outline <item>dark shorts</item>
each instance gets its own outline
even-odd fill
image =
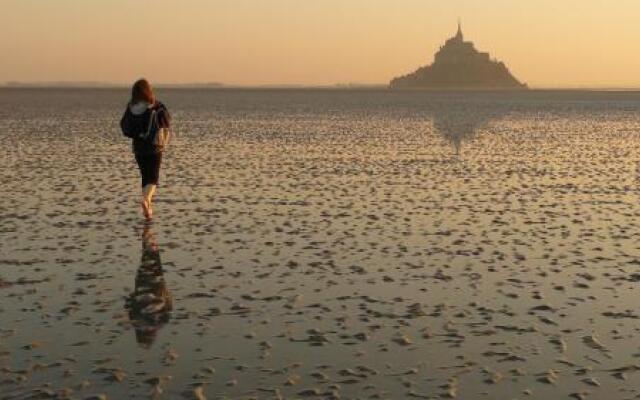
[[[137,154],[136,152],[135,156],[140,172],[141,176],[142,186],[143,187],[149,184],[153,184],[157,185],[159,182],[159,178],[160,168],[162,157],[162,153]]]

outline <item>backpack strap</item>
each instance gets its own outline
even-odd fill
[[[151,112],[148,126],[147,131],[143,138],[146,140],[147,139],[148,139],[151,132],[152,126],[155,120],[156,114],[156,110],[152,108]]]

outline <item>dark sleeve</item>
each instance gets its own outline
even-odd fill
[[[136,134],[134,125],[130,114],[127,108],[124,113],[121,119],[120,124],[121,129],[124,136],[131,138],[133,138]]]

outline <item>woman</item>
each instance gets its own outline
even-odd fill
[[[170,128],[170,115],[165,106],[155,98],[152,87],[146,79],[139,79],[132,87],[131,99],[121,120],[122,133],[126,136],[132,138],[133,150],[138,167],[140,171],[142,184],[142,197],[141,204],[145,218],[149,221],[153,216],[152,199],[159,181],[159,174],[164,144],[156,139],[159,131]]]

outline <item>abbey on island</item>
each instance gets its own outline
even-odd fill
[[[489,53],[477,51],[472,41],[465,41],[460,22],[459,21],[457,34],[445,43],[434,56],[434,62],[430,65],[422,67],[410,74],[393,79],[390,83],[390,88],[419,88],[448,89],[527,89],[527,86],[516,79],[503,62],[491,59]]]

